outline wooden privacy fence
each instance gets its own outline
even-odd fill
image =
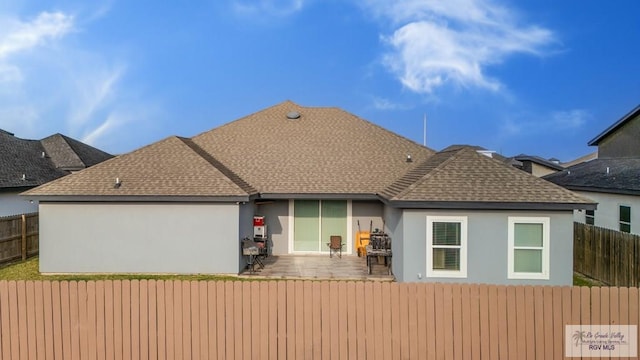
[[[5,359],[361,359],[559,359],[564,357],[564,326],[583,324],[638,324],[638,288],[545,287],[372,282],[320,281],[200,281],[127,281],[56,282],[52,281],[0,281],[0,358]]]
[[[640,236],[575,222],[574,227],[574,270],[585,275],[613,286],[623,286],[638,287],[640,280]]]
[[[5,217],[0,217],[0,264],[11,262],[17,260],[26,260],[27,258],[38,254],[39,248],[39,220],[38,213],[27,214]]]

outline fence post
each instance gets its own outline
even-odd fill
[[[22,236],[21,240],[22,250],[22,259],[23,261],[27,259],[27,230],[26,221],[26,217],[24,214],[21,216],[22,224]]]

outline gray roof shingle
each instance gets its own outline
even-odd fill
[[[110,158],[112,155],[60,134],[56,134],[40,140],[21,139],[6,131],[0,130],[0,188],[21,188],[37,186],[66,175],[72,170],[79,170]]]
[[[611,158],[603,159],[599,158],[574,165],[561,172],[545,176],[544,179],[569,189],[575,190],[636,195],[640,195],[640,158]]]

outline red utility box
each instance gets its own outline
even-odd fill
[[[264,216],[254,216],[253,219],[253,226],[264,226]]]

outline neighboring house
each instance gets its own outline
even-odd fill
[[[551,159],[547,160],[538,156],[534,156],[522,154],[513,157],[513,159],[521,163],[520,169],[538,177],[541,177],[558,172],[563,170],[564,168],[557,159]]]
[[[598,146],[597,158],[571,166],[561,172],[545,177],[545,179],[574,191],[597,202],[598,206],[597,210],[575,211],[575,221],[636,234],[640,234],[640,106],[638,106],[589,142],[589,146]]]
[[[18,138],[11,133],[0,129],[0,216],[6,216],[34,212],[38,212],[38,203],[19,196],[21,192],[35,187],[108,159],[111,155],[78,141],[60,134],[55,134],[41,140],[30,140]]]
[[[359,223],[382,229],[392,236],[393,271],[398,281],[440,281],[506,284],[572,284],[573,209],[593,209],[596,205],[564,189],[467,148],[436,152],[337,108],[304,107],[287,101],[191,138],[171,137],[27,192],[25,197],[40,200],[40,271],[46,273],[78,273],[113,272],[239,274],[245,264],[240,252],[240,239],[252,234],[252,216],[264,215],[274,254],[328,254],[329,235],[341,235],[346,244],[344,253],[354,254],[354,236]]]

